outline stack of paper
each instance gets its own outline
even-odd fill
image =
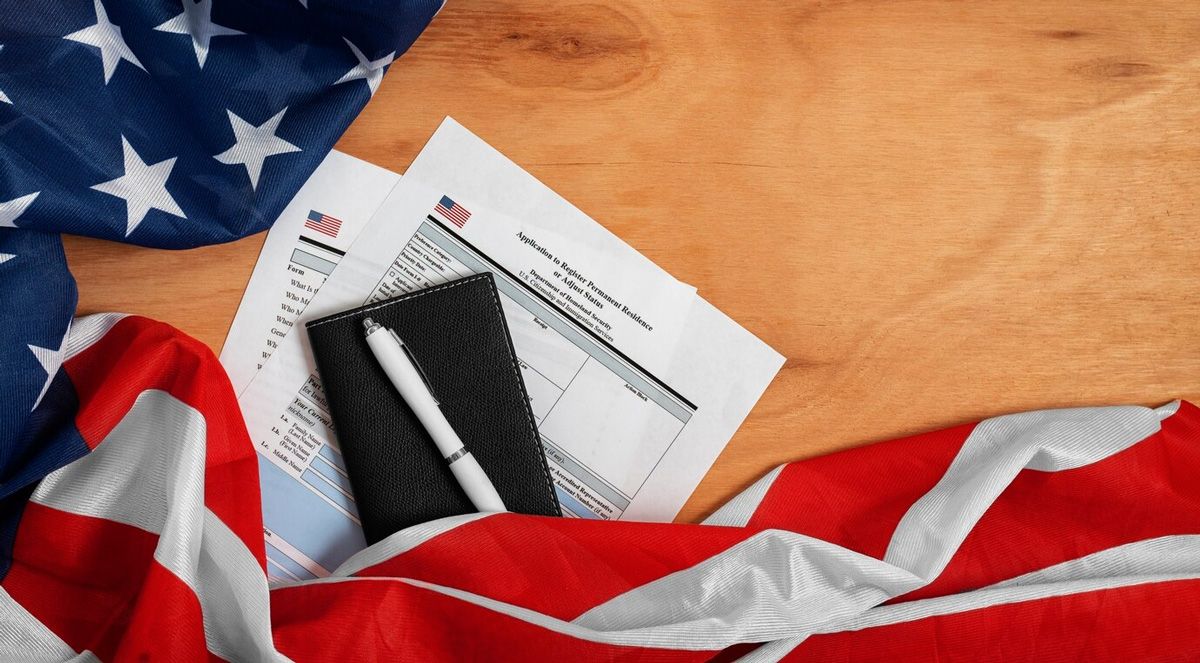
[[[446,119],[403,178],[335,152],[315,174],[271,232],[221,356],[237,386],[250,434],[260,453],[265,524],[271,576],[282,580],[325,576],[365,545],[328,411],[301,322],[486,270],[494,274],[564,515],[600,519],[669,520],[675,516],[783,363],[783,357],[696,295],[695,289],[679,282],[454,121]]]

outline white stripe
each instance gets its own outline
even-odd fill
[[[994,606],[1149,583],[1200,578],[1200,535],[1176,535],[1140,541],[1108,549],[969,592],[893,605],[880,606],[847,623],[836,626],[835,631],[850,631],[911,621]]]
[[[912,506],[899,522],[883,560],[914,573],[930,582],[940,575],[962,542],[985,512],[1022,469],[1030,469],[1050,472],[1081,467],[1099,461],[1125,449],[1160,430],[1160,416],[1155,410],[1134,406],[1048,410],[1001,416],[980,422],[968,437],[938,484]]]
[[[561,633],[597,642],[697,650],[720,649],[734,643],[805,637],[807,633],[845,628],[859,620],[908,606],[871,607],[934,580],[920,570],[940,570],[983,511],[1022,467],[1052,472],[1097,461],[1158,430],[1158,420],[1175,410],[1167,406],[1155,412],[1141,407],[1055,411],[1003,417],[979,425],[939,484],[911,508],[898,528],[886,562],[799,534],[774,530],[762,532],[697,565],[625,593],[568,622],[468,592],[411,580],[344,578],[484,515],[445,519],[406,530],[355,556],[335,572],[340,576],[311,582],[403,582],[470,602]],[[112,519],[162,533],[156,557],[193,588],[201,600],[210,651],[225,658],[248,661],[274,657],[265,577],[244,544],[202,505],[204,421],[199,413],[162,392],[146,392],[96,452],[49,476],[35,492],[34,500],[68,511]],[[1079,563],[1096,577],[1076,579],[1067,570],[1050,569],[983,590],[995,597],[1018,596],[1044,586],[1081,590],[1135,576],[1142,583],[1161,576],[1129,573],[1146,559],[1134,555],[1124,564],[1111,554]],[[746,490],[737,507],[714,514],[713,521],[734,523],[747,516],[746,505],[760,503],[774,478],[769,477]],[[1173,559],[1196,559],[1196,550],[1149,547]],[[761,654],[789,650],[799,638],[760,649]],[[992,495],[984,505],[974,497],[971,486]]]
[[[163,391],[148,390],[139,394],[130,410],[90,454],[46,476],[34,491],[31,501],[72,513],[107,519],[163,535],[154,554],[168,567],[180,566],[185,559],[195,557],[201,531],[199,525],[203,504],[206,426],[203,417],[192,408]]]
[[[704,520],[702,524],[721,526],[745,527],[758,508],[785,466],[778,466],[733,498]]]
[[[1200,579],[1200,535],[1176,535],[1140,541],[1108,549],[969,592],[873,608],[857,618],[812,631],[814,633],[830,633],[860,630],[997,606],[1089,592],[1161,582]],[[754,663],[780,660],[803,642],[806,636],[769,643],[739,659],[746,663]]]
[[[470,513],[440,519],[412,526],[398,532],[356,553],[340,565],[331,575],[336,576],[350,576],[362,570],[381,563],[410,550],[433,538],[466,524],[496,515],[495,513]]]
[[[623,593],[581,615],[574,623],[602,631],[620,631],[632,637],[617,638],[622,644],[651,644],[645,633],[677,633],[687,649],[720,649],[737,642],[762,641],[811,632],[830,621],[831,614],[846,620],[845,606],[872,607],[858,600],[865,596],[881,602],[933,582],[989,505],[1024,467],[1048,471],[1086,465],[1126,448],[1160,429],[1159,421],[1177,410],[1177,403],[1155,410],[1139,407],[1090,408],[1036,412],[998,417],[976,426],[941,481],[915,504],[897,526],[884,561],[860,556],[851,563],[834,563],[837,558],[802,537],[772,539],[773,546],[760,546],[751,539],[694,566]],[[803,603],[823,607],[817,615],[805,612]],[[838,578],[838,583],[813,583],[812,578]],[[879,592],[878,578],[891,579],[884,592]],[[762,487],[757,484],[746,491],[750,501]]]
[[[74,319],[69,330],[65,355],[65,359],[70,359],[92,345],[107,333],[117,322],[128,316],[120,313],[101,313]]]
[[[99,661],[90,651],[77,653],[60,638],[13,599],[7,591],[0,586],[0,660],[9,661],[26,661],[30,663],[43,663],[67,661],[88,662]]]
[[[285,592],[300,585],[363,583],[396,583],[421,588],[500,613],[545,629],[588,641],[622,644],[621,634],[613,634],[599,633],[587,628],[526,608],[510,604],[459,589],[409,578],[379,577],[339,577],[331,576],[273,588],[273,592]]]
[[[886,600],[919,587],[923,581],[907,571],[837,545],[792,532],[768,529],[694,566],[622,594],[582,614],[573,623],[608,635],[605,642],[713,651],[740,642],[760,642],[782,638],[819,625],[850,618]]]
[[[136,527],[160,535],[153,558],[196,592],[202,610],[207,647],[214,655],[234,661],[283,660],[274,649],[269,620],[269,598],[265,573],[239,538],[204,505],[204,484],[206,424],[202,414],[164,391],[148,390],[141,393],[127,414],[92,453],[47,476],[35,490],[31,501],[71,513],[96,517]]]
[[[695,566],[622,594],[568,623],[522,608],[463,591],[410,580],[404,582],[443,593],[573,637],[614,644],[699,650],[721,649],[733,643],[773,640],[812,632],[850,621],[877,604],[931,582],[909,570],[792,532],[765,531]],[[1173,405],[1154,411],[1143,408],[1111,408],[1044,412],[1035,417],[1016,415],[1000,418],[998,429],[1011,437],[1004,439],[993,434],[989,425],[979,432],[993,454],[973,456],[973,461],[986,464],[1022,456],[1038,469],[1050,470],[1092,463],[1130,445],[1158,429],[1157,421],[1175,411]],[[746,490],[745,501],[760,502],[770,483],[764,481]],[[1075,435],[1076,426],[1106,443],[1097,447]],[[741,508],[718,517],[734,521]],[[1030,454],[1030,439],[1038,442],[1035,453]],[[1015,474],[1022,468],[1001,462]],[[340,581],[344,578],[330,578],[312,582]],[[956,547],[962,541],[946,537]],[[940,553],[933,547],[926,554]],[[931,494],[946,487],[941,484]]]
[[[777,663],[791,653],[793,649],[801,644],[805,637],[791,639],[783,639],[765,643],[737,659],[737,663]]]
[[[1181,402],[1175,401],[1158,408],[1126,407],[1088,408],[1040,411],[999,417],[981,422],[972,432],[940,482],[908,511],[891,539],[885,560],[911,569],[930,583],[939,575],[980,517],[1022,468],[1048,472],[1085,466],[1125,449],[1161,429],[1160,422],[1177,413]],[[779,661],[817,629],[805,629],[804,635],[764,646],[744,657],[748,661]],[[892,607],[874,608],[869,615]],[[905,609],[916,603],[893,606]]]
[[[779,555],[779,566],[809,566],[811,558],[823,561],[801,579],[782,570],[771,579],[778,580],[769,591],[773,596],[736,596],[726,587],[713,587],[712,591],[733,614],[751,611],[748,619],[740,620],[748,630],[730,643],[778,638],[794,632],[790,621],[802,619],[820,623],[859,613],[882,600],[881,596],[904,591],[903,587],[916,583],[916,579],[853,551],[792,532],[772,530],[759,533],[739,545]],[[272,587],[271,592],[285,592],[297,586],[339,583],[402,583],[433,591],[572,637],[606,644],[657,647],[678,650],[722,650],[730,634],[719,625],[727,616],[716,614],[695,622],[664,626],[621,628],[581,618],[570,622],[474,593],[407,578],[350,577],[332,576]],[[833,591],[833,587],[845,581],[841,574],[855,573],[862,562],[879,572],[865,580],[856,592],[845,593]],[[811,602],[807,592],[818,585],[827,591],[828,603]],[[676,604],[646,605],[651,614],[664,609],[682,611]],[[738,565],[738,560],[730,560],[730,566]]]
[[[288,659],[275,650],[271,631],[269,591],[265,573],[241,540],[210,510],[204,509],[204,544],[192,567],[173,570],[182,577],[190,576],[202,608],[208,649],[217,656],[230,661],[280,661]]]

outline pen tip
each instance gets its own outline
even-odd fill
[[[365,329],[369,329],[375,325],[375,323],[372,319],[368,317],[363,320],[363,325]]]

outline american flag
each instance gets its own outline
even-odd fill
[[[471,213],[453,200],[446,196],[442,197],[435,207],[435,211],[455,225],[460,228],[464,227],[471,215]]]
[[[415,526],[360,552],[325,579],[267,584],[256,456],[220,364],[206,347],[160,322],[102,313],[76,320],[53,355],[56,376],[38,411],[60,410],[38,450],[62,443],[76,459],[9,496],[0,629],[0,660],[117,658],[330,661],[355,660],[563,660],[695,661],[742,656],[748,661],[1107,660],[1193,660],[1200,644],[1200,480],[1200,409],[1185,401],[1146,407],[1099,407],[1014,414],[777,467],[698,525],[535,517],[509,513],[464,515]]]
[[[326,235],[332,238],[336,238],[341,227],[342,221],[333,217],[314,211],[310,211],[305,223],[305,227]]]
[[[547,660],[695,661],[742,656],[747,660],[1194,660],[1200,645],[1200,410],[1188,403],[1043,411],[1012,415],[785,465],[770,472],[700,524],[615,522],[475,513],[411,527],[359,553],[322,580],[268,584],[257,458],[227,376],[208,348],[162,322],[112,313],[75,318],[76,292],[58,234],[70,232],[171,249],[220,242],[261,230],[277,215],[381,83],[384,69],[411,44],[440,7],[440,0],[158,0],[149,3],[96,0],[5,0],[0,9],[0,422],[0,660]]]

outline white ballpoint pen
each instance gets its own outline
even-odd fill
[[[467,449],[442,412],[428,384],[407,348],[394,331],[366,318],[363,322],[368,346],[396,389],[430,435],[441,454],[446,460],[454,476],[474,506],[481,512],[502,512],[507,510],[495,488],[477,461]]]

